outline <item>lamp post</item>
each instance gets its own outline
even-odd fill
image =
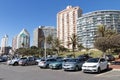
[[[46,30],[45,28],[44,35],[45,39],[44,40],[44,51],[45,49],[44,54],[46,60],[46,54],[47,56],[46,51]]]
[[[45,35],[45,40],[44,45],[45,53],[44,51],[45,61],[46,59],[46,37]]]
[[[86,35],[86,50],[88,53],[88,28],[86,31],[87,34]]]

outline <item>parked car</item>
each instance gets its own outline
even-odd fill
[[[76,71],[81,69],[83,63],[85,62],[84,59],[68,59],[67,61],[63,63],[63,66],[62,66],[65,71],[68,70],[76,70]]]
[[[59,61],[56,61],[52,63],[49,64],[49,68],[52,69],[62,69],[62,63],[65,61],[61,60],[57,60]]]
[[[34,57],[24,57],[19,60],[19,65],[23,66],[32,65],[37,65],[37,62]]]
[[[5,62],[9,59],[8,58],[7,56],[0,56],[0,62]]]
[[[83,72],[95,72],[100,73],[101,71],[109,68],[108,61],[104,58],[91,58],[89,59],[83,64],[82,69]]]
[[[14,58],[7,61],[8,66],[9,65],[17,66],[20,59],[21,58]]]
[[[83,58],[85,61],[89,59],[89,58],[93,58],[87,54],[82,54],[84,55],[80,55],[76,58],[80,59],[78,58]]]
[[[38,67],[43,68],[49,68],[49,64],[57,61],[56,59],[52,58],[48,58],[46,59],[40,59],[42,60],[38,63]]]
[[[106,59],[109,61],[114,61],[115,59],[115,57],[114,56],[109,54],[110,55],[106,55]]]
[[[41,58],[36,58],[37,65],[41,60]]]

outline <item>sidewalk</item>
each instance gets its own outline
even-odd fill
[[[110,66],[109,67],[113,69],[120,70],[120,59],[116,59],[114,63],[117,63],[115,64],[110,64]]]

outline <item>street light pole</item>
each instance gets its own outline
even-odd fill
[[[45,40],[44,44],[45,54],[44,52],[45,59],[46,61],[46,37],[45,35]]]
[[[86,50],[88,53],[88,28],[86,31],[87,34],[86,35]]]

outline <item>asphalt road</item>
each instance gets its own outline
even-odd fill
[[[62,70],[58,70],[42,69],[38,68],[40,67],[34,66],[11,66],[3,64],[0,63],[0,80],[120,80],[120,71],[116,71],[112,70],[108,71],[105,71],[100,74],[84,73],[81,71],[74,72],[72,71],[73,72],[69,71],[71,72],[66,72]]]

